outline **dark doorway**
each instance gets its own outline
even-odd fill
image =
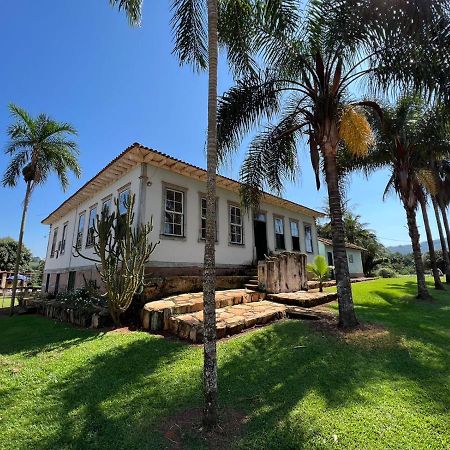
[[[265,255],[268,253],[267,244],[267,236],[266,221],[266,217],[265,213],[260,213],[255,215],[254,222],[254,234],[256,251],[257,261],[264,260]]]
[[[57,295],[59,290],[60,275],[59,272],[56,276],[56,278],[54,290],[54,295]]]
[[[330,266],[334,266],[333,260],[333,256],[332,252],[328,251],[327,253],[328,259],[328,265]]]
[[[70,292],[74,290],[75,286],[76,275],[76,271],[70,271],[69,274],[68,281],[68,285],[67,290]]]

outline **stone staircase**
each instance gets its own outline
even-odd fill
[[[239,333],[246,329],[267,324],[287,317],[298,318],[309,314],[304,309],[334,300],[337,295],[330,293],[309,293],[304,291],[286,294],[267,294],[247,288],[215,292],[217,336],[219,339]],[[200,343],[203,339],[203,292],[177,295],[160,300],[147,303],[141,311],[142,326],[146,330],[157,333],[169,333],[195,343]]]

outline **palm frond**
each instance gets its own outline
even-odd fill
[[[181,64],[190,64],[197,70],[203,70],[207,68],[208,53],[207,50],[207,14],[204,0],[173,0],[172,5],[172,17],[171,24],[173,32],[174,46],[173,52],[177,57]]]
[[[124,10],[128,19],[130,24],[134,26],[139,26],[141,23],[142,12],[143,0],[110,0],[110,4],[113,6],[117,6],[119,10]]]

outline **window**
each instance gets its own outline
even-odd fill
[[[126,214],[127,210],[128,202],[130,193],[129,189],[126,189],[119,192],[119,196],[118,200],[119,204],[118,207],[120,216]]]
[[[206,211],[207,207],[206,203],[206,199],[205,197],[201,197],[200,202],[200,239],[205,240],[206,238]],[[216,242],[218,239],[218,235],[217,216],[217,211],[218,213],[217,204],[217,199],[216,201],[216,212],[215,216],[216,236]]]
[[[292,250],[295,251],[300,251],[300,246],[299,229],[298,222],[294,220],[290,220],[290,227],[292,242]]]
[[[105,212],[106,215],[110,215],[111,213],[111,207],[112,199],[110,198],[105,200],[104,199],[102,206],[102,212]]]
[[[76,243],[76,248],[81,248],[82,244],[82,239],[84,231],[85,213],[82,213],[79,217],[78,227]]]
[[[348,257],[349,264],[350,263],[354,263],[354,261],[353,254],[349,254]]]
[[[241,208],[234,205],[229,205],[229,215],[230,237],[230,244],[243,244],[243,226],[242,219]]]
[[[284,250],[285,248],[284,227],[284,222],[283,218],[279,217],[275,217],[274,219],[275,237],[275,248],[279,250]]]
[[[60,254],[64,254],[65,250],[67,234],[68,225],[66,222],[63,227],[62,237],[60,247]]]
[[[305,241],[305,249],[307,253],[313,253],[313,246],[312,229],[311,225],[304,225]]]
[[[163,228],[165,235],[184,237],[184,192],[168,188],[165,189],[164,211],[164,223]]]
[[[52,259],[55,255],[56,246],[57,240],[58,228],[55,228],[53,235],[53,237],[50,256]]]
[[[69,271],[68,282],[67,290],[70,292],[74,290],[75,284],[76,275],[76,271]]]
[[[93,245],[95,240],[94,232],[94,228],[97,212],[97,207],[95,206],[90,210],[87,234],[86,245],[87,247]]]

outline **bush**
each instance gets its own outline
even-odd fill
[[[73,291],[57,293],[56,300],[66,303],[69,306],[75,308],[107,307],[106,300],[98,294],[94,295],[91,289],[80,288]]]
[[[384,278],[394,278],[398,275],[397,274],[394,269],[386,267],[382,268],[380,268],[377,272],[377,276]]]

